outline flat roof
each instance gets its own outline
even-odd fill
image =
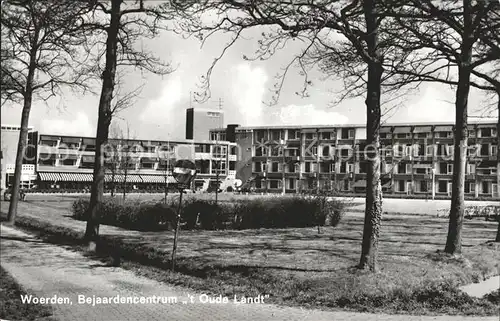
[[[325,125],[319,125],[279,125],[257,126],[248,126],[236,127],[236,131],[245,130],[272,129],[318,129],[341,128],[366,128],[366,124],[347,124]],[[453,122],[413,122],[409,123],[382,123],[380,127],[393,127],[416,126],[453,126],[456,124]],[[467,125],[487,124],[496,125],[498,119],[494,119],[488,120],[469,120]],[[225,131],[225,128],[213,128],[215,129],[210,129],[210,131]]]
[[[188,140],[190,139],[182,140],[169,140],[147,139],[141,139],[133,138],[127,139],[123,138],[108,138],[108,141],[118,141],[122,140],[123,141],[138,142],[165,143],[188,144],[209,144],[213,145],[218,144],[237,144],[228,141],[214,140]],[[47,133],[42,133],[38,132],[38,137],[45,136],[63,138],[69,138],[90,139],[94,140],[97,138],[88,136],[68,135],[62,135]]]

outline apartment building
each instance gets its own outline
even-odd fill
[[[17,148],[19,141],[20,129],[20,125],[2,124],[1,127],[1,161],[0,184],[0,188],[4,189],[12,183],[14,174],[16,156],[17,154]],[[35,184],[36,180],[36,174],[34,166],[30,164],[23,164],[21,172],[21,188],[29,188]],[[33,127],[29,126],[28,128],[28,132],[33,131]]]
[[[370,147],[366,143],[366,128],[362,125],[342,125],[329,127],[298,126],[294,127],[269,126],[265,127],[237,127],[211,130],[210,135],[211,139],[230,137],[239,147],[239,159],[236,170],[236,177],[249,184],[258,192],[280,192],[293,193],[316,190],[334,190],[349,194],[364,193],[366,188],[367,157],[371,156]],[[385,124],[381,129],[381,158],[382,186],[385,195],[419,195],[424,198],[433,195],[451,197],[454,145],[453,124],[443,123],[409,123],[407,124]],[[469,139],[467,153],[465,194],[471,197],[500,197],[497,174],[500,166],[498,159],[496,122],[478,122],[469,124]]]
[[[194,188],[203,189],[216,184],[216,177],[221,181],[234,181],[235,175],[234,169],[237,161],[236,150],[236,144],[225,141],[212,142],[208,141],[157,141],[134,139],[110,139],[107,146],[103,150],[106,170],[105,181],[106,188],[117,183],[130,185],[131,188],[152,190],[165,188],[165,184],[176,184],[171,174],[172,165],[179,159],[191,159],[195,164],[198,172],[194,184]],[[66,136],[43,134],[33,131],[29,136],[25,162],[33,166],[36,173],[36,185],[40,188],[73,188],[78,189],[89,188],[93,178],[93,171],[96,149],[95,138],[75,136]]]

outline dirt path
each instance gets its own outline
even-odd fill
[[[308,310],[257,303],[251,304],[235,304],[232,297],[226,304],[200,303],[204,296],[199,293],[195,294],[185,289],[170,286],[139,276],[120,268],[105,267],[101,262],[89,259],[76,252],[71,251],[63,247],[45,243],[31,235],[9,227],[1,226],[1,265],[29,292],[39,297],[56,297],[70,302],[54,305],[54,317],[59,320],[104,320],[109,321],[118,320],[122,321],[131,320],[246,320],[359,320],[387,320],[423,321],[438,320],[498,320],[494,317],[482,318],[441,316],[437,317],[426,317],[402,315],[378,315],[359,313]],[[118,295],[126,300],[138,300],[142,297],[160,301],[158,297],[162,297],[165,303],[117,303],[92,305],[93,297],[99,298],[110,297],[112,301]],[[81,303],[81,296],[85,296],[90,303]]]

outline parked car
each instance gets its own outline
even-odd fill
[[[10,201],[12,193],[12,187],[8,187],[4,193],[3,197],[4,199],[4,201]],[[19,192],[19,200],[24,201],[25,201],[26,195],[23,189],[20,189]]]

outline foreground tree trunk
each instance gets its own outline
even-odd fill
[[[104,190],[104,182],[105,172],[103,147],[107,144],[109,132],[109,128],[112,118],[112,111],[111,106],[115,84],[116,69],[117,63],[117,40],[120,22],[120,10],[121,0],[113,0],[111,3],[111,19],[109,28],[107,29],[106,56],[105,68],[102,77],[103,82],[99,104],[98,121],[96,139],[96,150],[93,175],[93,182],[91,190],[91,197],[87,216],[88,218],[84,239],[88,242],[89,250],[95,251],[99,235],[99,216]]]
[[[32,105],[33,95],[33,85],[36,66],[37,48],[35,47],[31,49],[30,56],[30,60],[27,78],[23,96],[24,100],[21,118],[21,127],[19,135],[18,145],[16,155],[14,175],[14,181],[12,184],[11,198],[10,200],[7,221],[10,224],[14,224],[16,218],[19,199],[20,185],[23,161],[27,142],[29,118]],[[34,43],[38,43],[39,29],[35,34]]]
[[[367,176],[366,200],[362,247],[362,251],[360,261],[358,268],[373,271],[377,271],[378,244],[382,212],[382,191],[380,177],[380,138],[379,134],[380,130],[381,110],[380,106],[381,84],[381,79],[383,71],[380,55],[378,53],[377,14],[374,1],[364,1],[363,5],[367,29],[367,47],[372,59],[368,64],[368,78],[366,103],[367,117],[367,145],[370,152],[368,154],[369,158]]]
[[[445,250],[447,254],[461,254],[461,247],[464,211],[465,206],[464,201],[465,171],[466,164],[468,140],[468,99],[470,88],[472,49],[474,42],[471,8],[469,1],[464,0],[463,5],[464,25],[460,55],[458,85],[456,91],[456,102],[455,104],[456,116],[454,138],[454,157],[453,170],[452,193],[448,232]]]
[[[498,89],[497,96],[498,101],[497,104],[498,111],[497,130],[497,197],[499,197],[500,199],[500,88],[496,88]],[[500,243],[500,213],[498,213],[497,217],[498,223],[497,232],[495,241]]]

